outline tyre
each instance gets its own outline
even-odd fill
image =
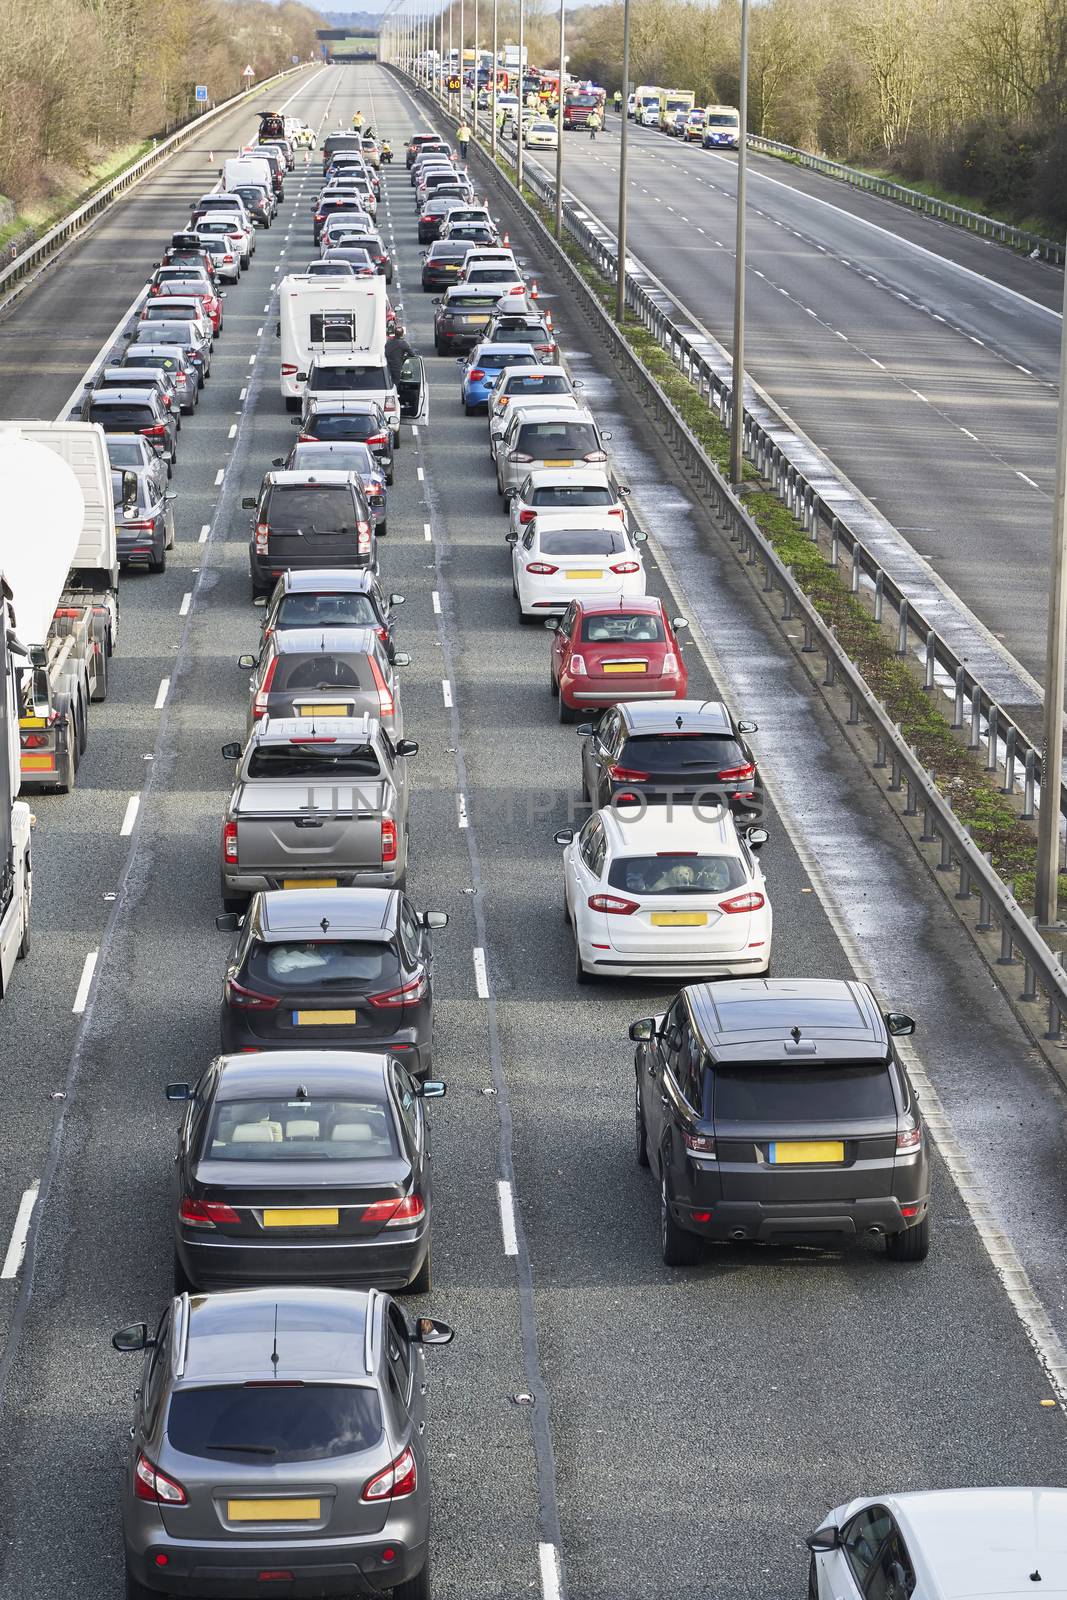
[[[85,752],[88,742],[88,707],[83,705],[79,701],[77,723],[77,760]]]
[[[701,1251],[700,1240],[694,1235],[682,1229],[671,1214],[667,1180],[665,1172],[661,1179],[660,1214],[660,1228],[662,1257],[666,1265],[676,1267],[692,1265],[699,1259]]]
[[[550,663],[549,678],[550,695],[555,698],[559,698],[559,686]]]
[[[401,430],[398,428],[395,435],[393,443],[393,451],[394,455],[400,451],[401,447]]]
[[[177,1251],[173,1252],[173,1291],[176,1296],[185,1293],[192,1293],[196,1287],[184,1269]]]
[[[420,1572],[402,1584],[394,1586],[391,1592],[394,1600],[431,1600],[431,1575],[429,1553],[426,1562]]]
[[[228,893],[226,884],[224,879],[221,884],[220,895],[224,910],[229,913],[242,914],[247,908],[248,897],[244,895],[233,895]]]
[[[376,532],[378,537],[383,537],[387,536],[387,520],[383,520],[378,526]]]
[[[460,401],[466,416],[470,417],[476,414],[477,407],[466,402],[464,399]]]
[[[387,486],[393,486],[395,473],[391,468],[387,474],[386,473],[385,480]]]
[[[125,1590],[126,1600],[160,1600],[159,1592],[148,1588],[134,1576],[127,1561],[125,1573]]]
[[[409,1282],[402,1291],[406,1294],[425,1294],[430,1292],[432,1285],[432,1259],[431,1250],[428,1249],[426,1257],[417,1274]]]
[[[30,907],[30,893],[27,888],[23,894],[23,930],[18,949],[18,959],[24,959],[28,956],[31,946]]]
[[[558,719],[560,723],[565,725],[574,723],[577,717],[577,713],[566,705],[565,701],[557,687],[556,692],[558,696]]]
[[[647,1133],[640,1098],[638,1078],[635,1072],[635,1152],[637,1164],[645,1169],[650,1165],[647,1146]]]
[[[149,559],[148,566],[149,573],[160,574],[165,572],[167,563],[167,555],[166,544],[160,546],[160,552],[158,558],[154,556]]]
[[[302,403],[301,399],[298,395],[297,397],[285,397],[285,408],[287,412],[296,413],[300,411]]]
[[[925,1260],[929,1254],[930,1234],[929,1213],[920,1222],[886,1238],[886,1254],[888,1259],[901,1262],[917,1262]]]

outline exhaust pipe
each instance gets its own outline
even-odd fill
[[[878,1224],[872,1224],[867,1230],[868,1233],[875,1237],[879,1237],[883,1234],[884,1230],[882,1226]]]
[[[732,1231],[731,1235],[731,1239],[736,1242],[744,1241],[747,1237],[747,1232],[743,1229],[739,1228]]]

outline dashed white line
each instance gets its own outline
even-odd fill
[[[1021,471],[1016,470],[1016,475],[1031,487],[1038,489],[1039,485],[1031,478]]]
[[[489,994],[485,955],[484,949],[480,947],[474,947],[472,952],[477,996],[483,999],[487,999]]]
[[[970,341],[978,345],[983,348],[985,348],[984,341],[976,336],[969,336]]]
[[[264,305],[263,310],[264,314],[269,313],[270,305],[269,301]]]
[[[443,703],[446,708],[451,708],[453,705],[453,701],[451,685],[447,679],[442,679],[442,685]]]
[[[1028,376],[1032,375],[1031,370],[1019,364],[1015,364],[1016,370]]]
[[[432,606],[435,614],[441,615],[441,602],[439,592],[435,589],[432,593]]]
[[[417,478],[420,482],[424,481],[424,470],[420,465],[416,470],[416,474]]]
[[[264,330],[263,326],[257,327],[256,336],[258,337],[262,337]]]
[[[923,394],[913,389],[909,391],[917,398],[924,403],[929,404],[929,400]]]
[[[184,617],[188,615],[190,609],[192,597],[192,591],[184,593],[179,609],[179,616]]]
[[[255,364],[256,360],[256,354],[252,353],[248,359],[248,363],[250,366]]]
[[[231,440],[235,438],[237,433],[237,424],[232,424],[228,431],[228,438]]]
[[[432,531],[430,523],[424,523],[424,538],[426,542],[432,542]]]
[[[23,1194],[17,1210],[10,1241],[0,1272],[0,1279],[14,1279],[20,1269],[24,1258],[29,1228],[37,1198],[39,1185],[36,1180]]]
[[[225,474],[225,467],[220,467],[217,471],[214,483],[216,487],[220,486],[223,482]]]
[[[513,1257],[518,1255],[518,1244],[515,1220],[513,1192],[511,1183],[505,1180],[498,1180],[498,1194],[504,1254]]]
[[[468,816],[465,796],[461,793],[457,795],[457,824],[459,829],[468,829]]]
[[[139,812],[140,796],[132,796],[128,801],[120,829],[120,837],[129,837],[132,833]]]
[[[239,400],[243,402],[246,398],[248,393],[247,386],[241,388],[239,396]]]
[[[868,356],[869,361],[881,370],[886,370],[884,364],[879,361],[874,357]]]
[[[973,433],[969,430],[961,425],[958,425],[960,430],[963,434],[974,442],[978,442],[978,436]]]
[[[207,542],[210,532],[210,524],[203,524],[198,537],[198,542],[202,544]],[[221,482],[221,478],[217,478],[216,483]]]
[[[836,329],[835,332],[836,336],[846,342],[848,342],[848,336],[844,333]]]
[[[561,1589],[558,1553],[554,1544],[543,1542],[539,1544],[539,1560],[542,1594],[542,1600],[560,1600]]]
[[[171,681],[169,677],[162,677],[154,703],[154,709],[162,709],[166,702],[169,691]]]
[[[79,1015],[84,1012],[98,957],[98,951],[94,949],[86,955],[82,971],[72,1009],[73,1014]]]

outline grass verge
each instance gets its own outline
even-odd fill
[[[20,249],[25,248],[93,196],[99,189],[112,180],[152,149],[154,141],[147,139],[120,148],[110,153],[89,169],[84,186],[64,188],[34,204],[29,205],[0,229],[0,247],[5,247],[17,240]]]

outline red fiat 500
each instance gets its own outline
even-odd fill
[[[602,708],[623,701],[685,698],[689,679],[675,633],[689,625],[684,617],[668,618],[659,599],[651,596],[604,603],[573,601],[560,618],[547,618],[545,626],[555,633],[552,649],[551,689],[558,696],[560,722],[572,722],[580,711]]]

